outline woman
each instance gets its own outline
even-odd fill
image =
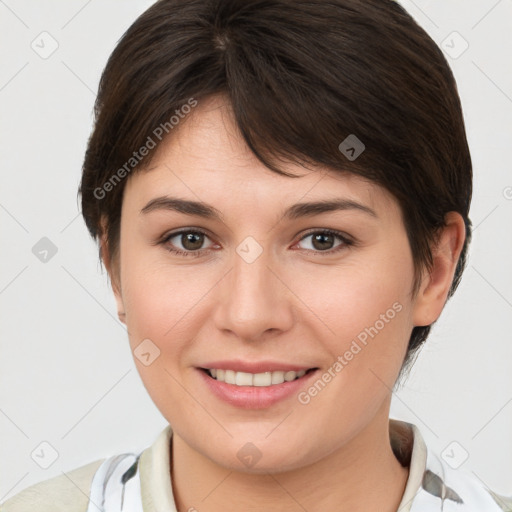
[[[151,447],[139,454],[117,454],[29,488],[5,503],[2,510],[133,511],[317,510],[402,512],[510,510],[511,500],[488,490],[468,473],[453,469],[426,445],[417,426],[389,418],[392,388],[405,375],[462,275],[471,234],[472,167],[456,85],[448,64],[437,46],[399,5],[389,0],[290,1],[286,0],[160,0],[135,21],[112,53],[101,79],[96,105],[96,121],[85,156],[81,186],[82,212],[90,233],[100,243],[100,257],[109,273],[120,319],[126,324],[135,362],[148,393],[169,424]]]

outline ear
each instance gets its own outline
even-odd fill
[[[100,243],[101,257],[103,264],[107,270],[116,302],[117,306],[118,316],[121,322],[126,323],[125,316],[126,318],[120,283],[120,274],[118,266],[113,264],[108,245],[106,233],[106,222],[102,219],[101,223],[102,227],[100,239]]]
[[[433,265],[431,271],[424,273],[414,306],[413,320],[415,326],[425,326],[430,325],[438,319],[445,305],[452,282],[459,257],[465,241],[465,225],[464,220],[458,212],[449,212],[445,217],[446,226],[440,231],[437,243],[432,249]]]

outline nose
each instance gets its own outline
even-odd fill
[[[288,279],[279,270],[279,266],[275,264],[269,256],[269,251],[264,250],[253,262],[242,252],[234,254],[232,268],[220,283],[218,299],[214,319],[216,327],[220,330],[244,341],[255,341],[262,340],[272,334],[274,336],[291,328],[293,321],[293,294],[289,287]]]

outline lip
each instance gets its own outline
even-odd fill
[[[223,360],[221,361],[215,361],[204,363],[200,367],[204,369],[218,369],[231,370],[239,372],[254,373],[263,373],[269,371],[293,371],[297,372],[303,370],[308,370],[316,366],[306,366],[296,365],[285,362],[272,361],[270,360],[255,362],[254,361],[248,362],[240,360]]]
[[[199,375],[209,392],[222,401],[238,408],[247,409],[265,409],[292,396],[296,396],[301,390],[309,385],[310,380],[316,376],[319,371],[317,367],[296,380],[291,381],[269,386],[240,386],[219,381],[213,378],[202,368],[196,368]],[[220,366],[213,366],[210,368],[229,369],[234,369],[222,365]],[[253,371],[249,373],[259,373]],[[289,368],[289,364],[285,367]],[[303,367],[299,369],[307,369]]]

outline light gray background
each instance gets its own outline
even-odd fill
[[[0,502],[34,483],[119,452],[143,450],[167,424],[146,393],[131,357],[125,327],[119,322],[106,275],[100,272],[96,247],[85,228],[76,197],[84,151],[92,125],[92,108],[99,76],[118,39],[139,14],[153,3],[149,0],[74,0],[70,1],[0,0],[0,31],[1,185],[0,194],[1,247],[0,302],[1,319],[0,400]],[[431,447],[458,465],[469,454],[460,468],[474,472],[483,483],[498,492],[512,495],[512,180],[510,150],[512,139],[512,76],[510,60],[512,53],[512,0],[402,0],[408,11],[448,53],[462,99],[475,172],[475,191],[471,214],[475,229],[468,267],[458,292],[446,308],[422,352],[404,389],[394,393],[391,416],[417,424]],[[42,237],[50,238],[58,252],[44,263],[31,250]],[[41,52],[51,50],[52,38],[59,44],[57,50],[45,60],[31,48],[31,43]],[[470,44],[465,52],[453,59],[465,42],[454,31]],[[59,456],[46,470],[39,466],[51,463],[54,449]]]

